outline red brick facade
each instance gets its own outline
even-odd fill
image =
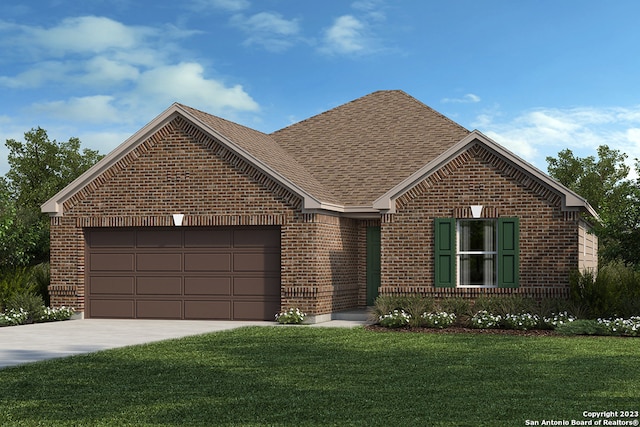
[[[479,145],[474,145],[398,200],[396,214],[385,216],[382,226],[382,280],[381,293],[390,294],[416,293],[438,297],[447,296],[474,297],[481,294],[518,294],[539,297],[568,297],[569,271],[578,268],[578,231],[579,217],[576,212],[562,212],[561,197]],[[515,289],[485,288],[434,288],[434,218],[471,218],[470,205],[483,205],[483,218],[518,217],[520,222],[520,286]]]
[[[327,215],[302,213],[299,199],[253,167],[182,120],[177,118],[65,203],[65,216],[51,218],[51,301],[54,306],[67,305],[84,311],[84,227],[172,226],[172,213],[185,213],[183,226],[281,225],[282,308],[298,307],[311,314],[323,314],[354,307],[363,301],[363,272],[358,266],[365,243],[359,238],[362,231],[357,220]]]
[[[136,146],[123,153],[110,167],[102,171],[64,200],[62,210],[51,219],[51,301],[54,306],[72,306],[83,312],[85,301],[85,229],[89,227],[173,227],[172,214],[185,214],[183,226],[275,225],[281,230],[281,309],[297,307],[310,314],[319,316],[350,308],[366,306],[367,297],[366,277],[367,227],[381,226],[381,294],[420,294],[438,297],[459,296],[473,298],[481,294],[520,294],[538,297],[567,297],[569,272],[584,265],[593,266],[597,255],[597,241],[587,234],[588,226],[580,217],[578,209],[565,209],[562,192],[533,176],[527,170],[478,141],[401,194],[395,201],[395,213],[371,210],[348,214],[328,209],[305,210],[303,198],[259,167],[186,119],[178,115]],[[519,219],[519,287],[514,289],[484,288],[435,288],[434,283],[434,218],[470,218],[470,205],[482,205],[484,218],[515,217]]]

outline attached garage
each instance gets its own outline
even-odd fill
[[[86,303],[85,316],[93,318],[256,320],[271,320],[280,309],[280,226],[248,226],[244,227],[191,227],[85,228],[86,268]]]

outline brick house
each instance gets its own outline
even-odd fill
[[[41,207],[51,216],[51,304],[73,306],[87,317],[200,319],[271,319],[278,310],[297,306],[311,315],[312,321],[324,321],[337,311],[370,305],[378,294],[422,294],[436,297],[516,294],[537,297],[567,297],[569,272],[597,265],[597,242],[583,216],[596,214],[585,200],[479,132],[467,130],[401,91],[378,91],[268,135],[177,103],[170,107]]]

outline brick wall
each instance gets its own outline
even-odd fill
[[[561,197],[479,145],[474,145],[421,183],[397,201],[397,213],[384,216],[382,226],[382,294],[419,293],[438,297],[455,296],[474,297],[483,293],[504,294],[525,294],[537,297],[567,297],[569,272],[578,267],[578,213],[561,211]],[[434,288],[434,218],[471,218],[470,205],[484,205],[483,217],[518,217],[520,221],[520,287],[516,289]]]
[[[356,221],[323,215],[301,214],[301,200],[217,142],[203,134],[181,118],[177,118],[140,145],[65,203],[63,217],[53,217],[51,223],[51,297],[53,306],[68,305],[84,310],[84,227],[172,226],[172,213],[185,213],[183,226],[280,225],[282,233],[282,307],[299,306],[312,314],[328,313],[336,309],[354,307],[357,303],[359,288],[357,269],[358,250]]]

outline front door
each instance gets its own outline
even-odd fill
[[[380,226],[372,226],[367,227],[366,244],[367,251],[366,256],[366,271],[367,293],[367,306],[373,306],[378,295],[378,291],[381,280],[381,231]]]

